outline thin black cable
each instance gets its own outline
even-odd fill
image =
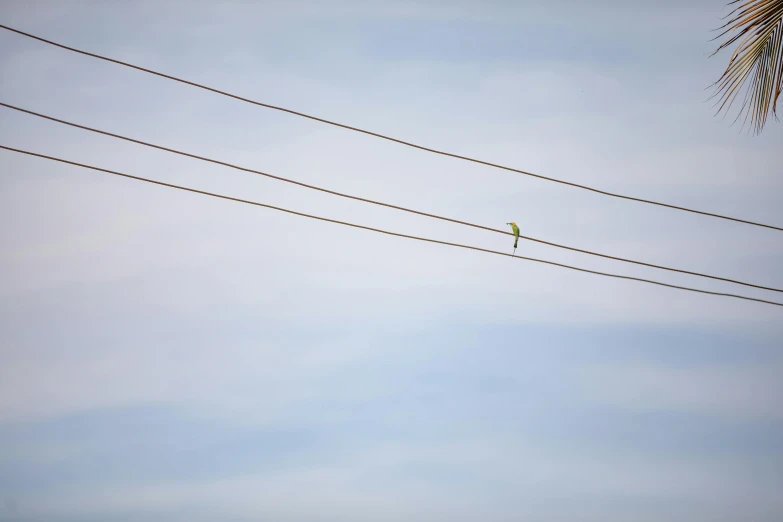
[[[153,148],[228,167],[242,171],[260,175],[338,196],[373,204],[445,221],[507,235],[514,235],[510,232],[415,210],[331,190],[252,169],[158,145],[109,132],[89,127],[0,102],[0,106],[77,128],[120,139]],[[519,235],[523,239],[556,247],[605,258],[659,269],[723,281],[755,288],[783,293],[783,289],[774,288],[707,274],[653,264],[590,251],[551,242],[527,236]]]
[[[426,147],[378,133],[343,124],[289,109],[256,101],[193,82],[128,63],[71,47],[58,43],[0,24],[0,28],[61,48],[84,55],[121,65],[206,90],[258,106],[280,111],[376,137],[425,151],[534,177],[578,188],[613,197],[655,205],[736,222],[782,231],[783,227],[775,226],[674,205],[651,200],[618,194],[571,182],[545,176],[473,158]]]
[[[783,303],[726,293],[716,292],[674,285],[651,280],[596,271],[544,260],[514,255],[492,250],[466,245],[398,233],[303,213],[266,204],[186,187],[132,175],[75,162],[46,155],[0,145],[0,149],[12,151],[106,173],[149,183],[233,201],[280,211],[300,216],[394,236],[478,251],[524,260],[557,266],[578,271],[615,278],[631,280],[667,287],[705,294],[735,298],[783,307]]]

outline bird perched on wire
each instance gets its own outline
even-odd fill
[[[512,257],[515,253],[516,248],[517,250],[518,241],[520,233],[520,230],[516,223],[512,222],[506,224],[510,225],[512,229],[513,233],[515,237],[514,248],[514,252],[512,252]]]

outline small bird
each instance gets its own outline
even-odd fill
[[[519,234],[520,234],[520,230],[516,223],[512,222],[506,224],[510,225],[514,234],[515,238],[514,248],[514,252],[512,252],[512,257],[514,254],[518,244]]]

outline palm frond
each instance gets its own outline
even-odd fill
[[[725,109],[728,113],[744,84],[748,84],[744,98],[735,122],[743,116],[743,128],[748,121],[756,134],[762,130],[770,113],[777,119],[776,108],[783,86],[783,0],[747,0],[729,13],[726,17],[728,21],[717,29],[722,32],[714,39],[725,37],[725,41],[713,52],[712,56],[735,43],[739,42],[730,58],[727,68],[713,86],[717,88],[711,98],[717,97],[718,114]],[[741,0],[735,0],[728,5],[737,3]]]

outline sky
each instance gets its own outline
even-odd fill
[[[521,260],[407,240],[148,184],[0,150],[0,522],[474,521],[772,522],[783,519],[783,314],[777,307],[591,275]],[[771,119],[761,136],[748,135],[705,102],[729,55],[712,56],[714,30],[728,10],[719,0],[488,2],[395,1],[123,2],[10,0],[0,3],[0,23],[59,42],[273,104],[422,144],[602,189],[776,225],[783,223],[780,124]],[[0,31],[0,97],[3,103],[347,193],[498,228],[514,220],[526,235],[609,254],[782,288],[783,242],[770,230],[613,198],[432,154],[225,97]],[[512,238],[349,200],[129,143],[0,108],[0,144],[395,232],[510,252]],[[592,269],[775,300],[779,294],[621,263],[521,240],[516,253]]]

